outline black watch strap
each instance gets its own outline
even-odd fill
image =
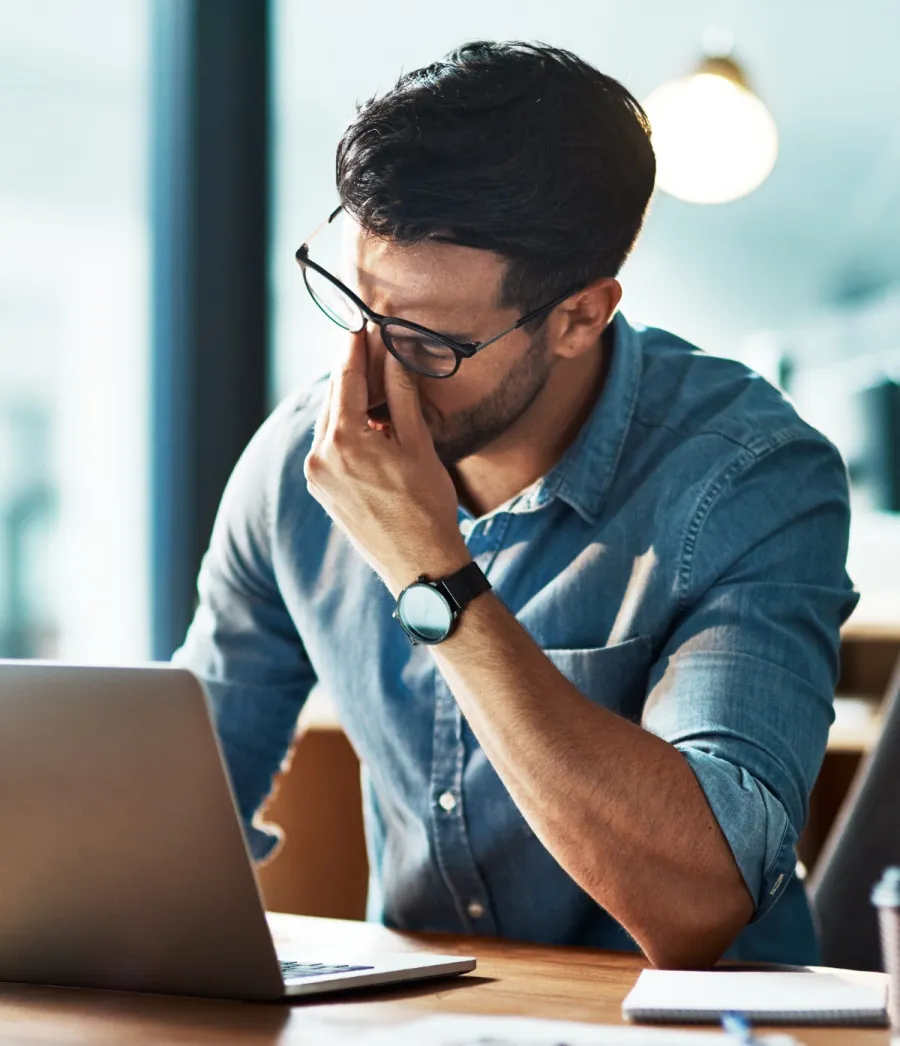
[[[442,589],[455,605],[457,611],[461,611],[469,602],[477,596],[490,590],[492,586],[476,562],[472,561],[458,571],[434,582],[436,586]]]

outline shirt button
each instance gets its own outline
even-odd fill
[[[451,791],[446,791],[440,795],[438,802],[441,808],[446,812],[450,813],[456,808],[457,804],[456,798]]]
[[[469,902],[467,908],[467,912],[470,918],[475,919],[479,919],[483,917],[485,913],[485,910],[482,904],[474,900]]]

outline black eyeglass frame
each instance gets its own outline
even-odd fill
[[[295,253],[295,260],[302,270],[305,284],[312,300],[325,315],[339,326],[343,327],[319,302],[309,284],[306,270],[311,269],[329,282],[352,301],[368,321],[378,326],[386,348],[404,367],[424,376],[440,380],[451,377],[456,374],[463,359],[467,359],[544,314],[548,314],[557,306],[578,291],[570,290],[522,316],[513,324],[498,334],[484,341],[471,343],[461,343],[412,321],[377,313],[365,304],[350,288],[320,265],[309,258],[309,244],[322,229],[331,224],[342,210],[342,206],[338,206],[329,216],[325,222],[314,231]],[[385,332],[385,327],[390,324],[411,330],[448,347],[454,354],[455,362],[452,370],[445,374],[437,375],[412,366],[397,353]]]

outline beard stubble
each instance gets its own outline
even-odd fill
[[[492,392],[474,405],[447,418],[427,419],[437,454],[444,465],[449,468],[480,451],[508,431],[530,408],[546,384],[551,369],[546,350],[546,329],[543,325],[535,334],[526,352]]]

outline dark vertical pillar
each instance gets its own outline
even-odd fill
[[[196,576],[223,489],[235,461],[266,413],[268,324],[267,263],[269,198],[269,49],[267,0],[153,0],[151,161],[152,279],[151,499],[152,517],[151,584],[153,657],[167,659],[182,640],[193,612]]]

